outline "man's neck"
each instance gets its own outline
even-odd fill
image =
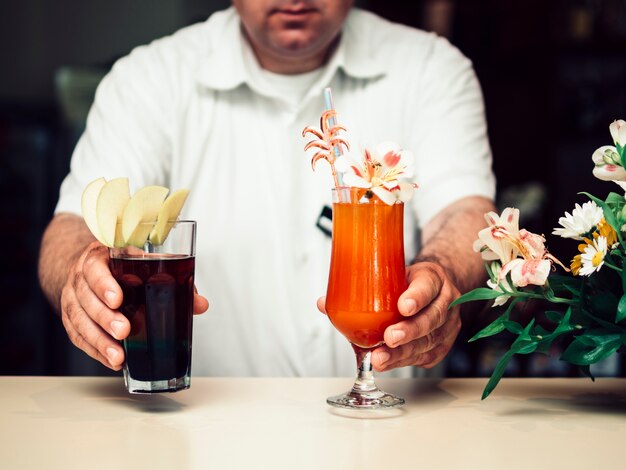
[[[325,50],[310,56],[295,56],[291,57],[279,56],[270,51],[263,50],[248,39],[245,35],[261,67],[264,69],[277,74],[292,75],[310,72],[326,64],[339,42],[339,38],[335,39]]]

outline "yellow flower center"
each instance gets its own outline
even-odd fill
[[[595,268],[596,267],[602,263],[604,257],[604,253],[600,251],[598,251],[593,255],[592,260],[592,264]]]

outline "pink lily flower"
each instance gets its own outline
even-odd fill
[[[626,171],[622,165],[620,157],[615,147],[606,145],[599,148],[592,154],[592,159],[594,163],[593,175],[597,178],[604,181],[626,181]]]
[[[621,120],[616,120],[612,123],[611,123],[609,127],[612,138],[614,143],[622,147],[626,146],[626,121],[619,119]]]
[[[503,264],[508,262],[517,257],[519,251],[516,245],[510,241],[519,237],[519,210],[515,208],[505,208],[501,216],[494,212],[489,212],[484,216],[489,226],[479,232],[478,237],[473,246],[474,251],[480,252],[484,260],[500,260]]]
[[[506,208],[500,216],[492,212],[485,215],[489,226],[479,232],[479,238],[474,244],[475,251],[480,251],[484,260],[500,259],[502,266],[498,274],[498,283],[505,281],[507,274],[511,273],[511,281],[514,286],[524,287],[530,284],[541,286],[546,283],[553,262],[563,265],[546,251],[544,237],[530,232],[524,229],[518,230],[519,210],[512,208]]]
[[[390,142],[383,142],[372,152],[364,148],[362,156],[353,152],[345,154],[336,160],[336,170],[342,173],[345,185],[358,188],[369,189],[385,203],[391,205],[398,201],[407,202],[412,198],[416,185],[398,180],[400,176],[411,177],[411,164],[413,157],[412,152],[401,149],[397,144]]]
[[[524,287],[530,284],[540,286],[544,286],[551,270],[551,262],[547,259],[528,259],[516,258],[503,266],[499,274],[500,280],[505,279],[507,274],[511,272],[511,280],[513,284],[518,287]]]

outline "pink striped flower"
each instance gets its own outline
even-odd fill
[[[409,151],[403,150],[396,144],[392,142],[383,142],[376,147],[374,151],[364,149],[362,153],[350,152],[337,159],[335,164],[337,171],[343,173],[343,181],[348,186],[366,189],[370,190],[384,202],[390,205],[398,201],[407,202],[412,198],[416,185],[411,183],[399,181],[399,177],[409,178],[412,174],[411,168],[414,155]]]

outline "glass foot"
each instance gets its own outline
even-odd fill
[[[358,374],[352,388],[349,392],[339,395],[327,398],[327,403],[332,406],[347,409],[369,410],[380,409],[387,409],[401,406],[406,402],[403,398],[381,391],[375,384],[371,362],[371,348],[365,348],[352,344],[356,356],[358,368]]]
[[[402,398],[377,390],[365,393],[352,391],[347,393],[327,398],[327,403],[332,406],[350,409],[371,409],[392,408],[402,406],[406,401]]]
[[[126,368],[124,368],[124,379],[126,387],[129,393],[136,394],[146,394],[172,392],[188,389],[190,388],[190,376],[186,375],[182,377],[166,380],[144,381],[133,379],[128,372]]]

